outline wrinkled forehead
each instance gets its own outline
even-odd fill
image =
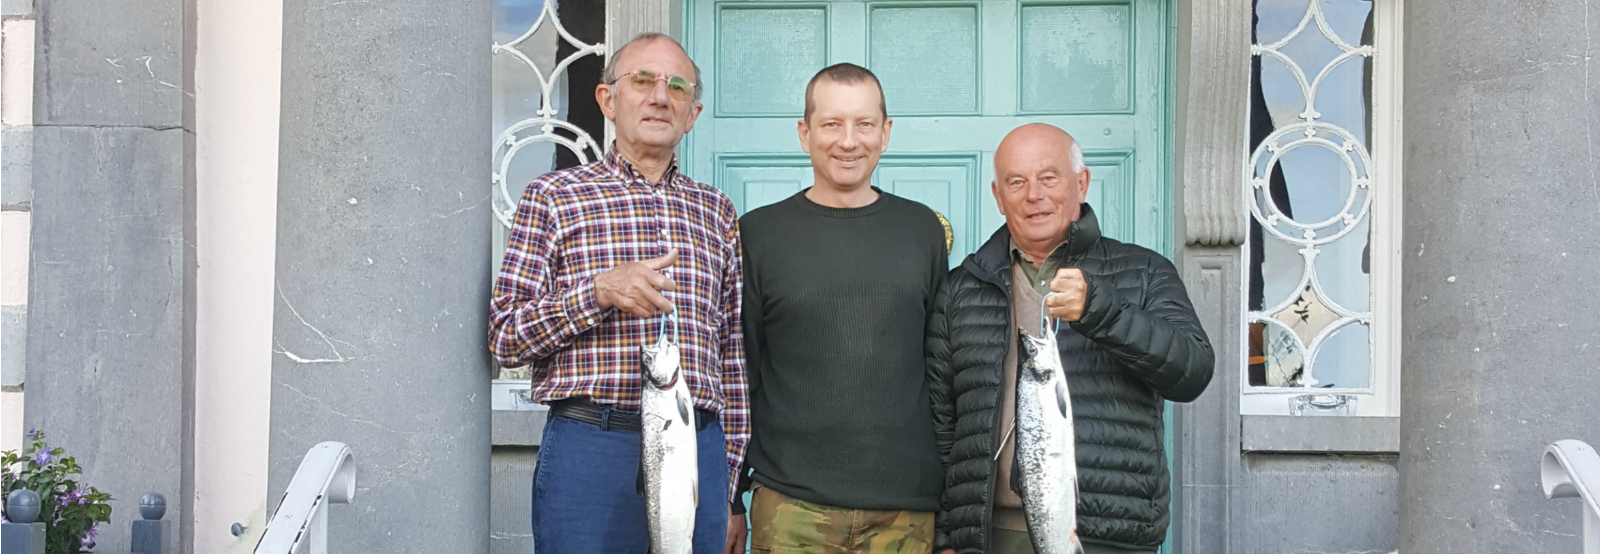
[[[641,70],[645,70],[664,75],[676,75],[692,79],[694,75],[694,66],[687,54],[674,42],[664,39],[656,39],[626,47],[619,54],[618,66],[620,75]]]
[[[1070,146],[1065,148],[1042,141],[1033,141],[998,151],[995,156],[994,165],[997,179],[1003,180],[1014,177],[1028,177],[1050,172],[1061,174],[1071,173],[1072,169]]]

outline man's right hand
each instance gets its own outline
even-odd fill
[[[613,307],[639,317],[648,317],[673,311],[673,303],[662,295],[661,291],[672,291],[676,289],[674,282],[660,271],[675,264],[679,249],[673,248],[666,255],[641,262],[629,262],[621,264],[596,276],[593,282],[597,303],[602,309]]]

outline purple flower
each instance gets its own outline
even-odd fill
[[[85,531],[84,535],[80,541],[80,548],[87,549],[91,549],[95,545],[96,533],[96,529],[92,527]]]
[[[64,505],[69,504],[82,504],[84,500],[83,496],[84,492],[80,487],[67,493],[64,499],[61,503]]]
[[[38,434],[38,430],[35,428],[29,428],[26,434],[27,437],[32,438]]]
[[[35,457],[35,462],[41,466],[48,464],[53,460],[48,450],[40,450]]]

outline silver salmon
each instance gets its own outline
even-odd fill
[[[681,370],[679,345],[669,340],[664,331],[656,342],[642,347],[643,382],[641,404],[642,454],[640,480],[646,503],[651,553],[656,554],[690,553],[698,499],[698,472],[695,412],[688,385]]]
[[[1035,338],[1020,329],[1018,338],[1020,366],[1016,408],[1017,428],[1016,463],[1021,475],[1021,496],[1032,543],[1038,554],[1082,554],[1083,548],[1077,533],[1076,509],[1078,493],[1074,427],[1070,398],[1055,336],[1047,322],[1043,338]]]

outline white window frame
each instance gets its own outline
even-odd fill
[[[1403,207],[1402,136],[1403,0],[1373,0],[1372,96],[1370,105],[1372,202],[1369,223],[1371,230],[1371,319],[1370,323],[1372,378],[1370,387],[1317,389],[1249,385],[1248,327],[1239,334],[1240,413],[1247,418],[1245,425],[1247,451],[1252,441],[1267,449],[1280,440],[1250,436],[1250,429],[1283,429],[1283,425],[1264,425],[1262,421],[1249,422],[1249,416],[1290,416],[1290,401],[1296,397],[1311,396],[1351,395],[1356,399],[1355,413],[1347,415],[1369,418],[1394,418],[1397,427],[1401,396],[1401,298]],[[1249,239],[1242,250],[1240,269],[1241,298],[1248,298],[1249,276]],[[1246,144],[1244,170],[1246,194],[1241,197],[1244,202],[1254,202],[1248,180],[1253,172],[1250,162],[1252,153]],[[1352,450],[1393,450],[1387,445]]]

